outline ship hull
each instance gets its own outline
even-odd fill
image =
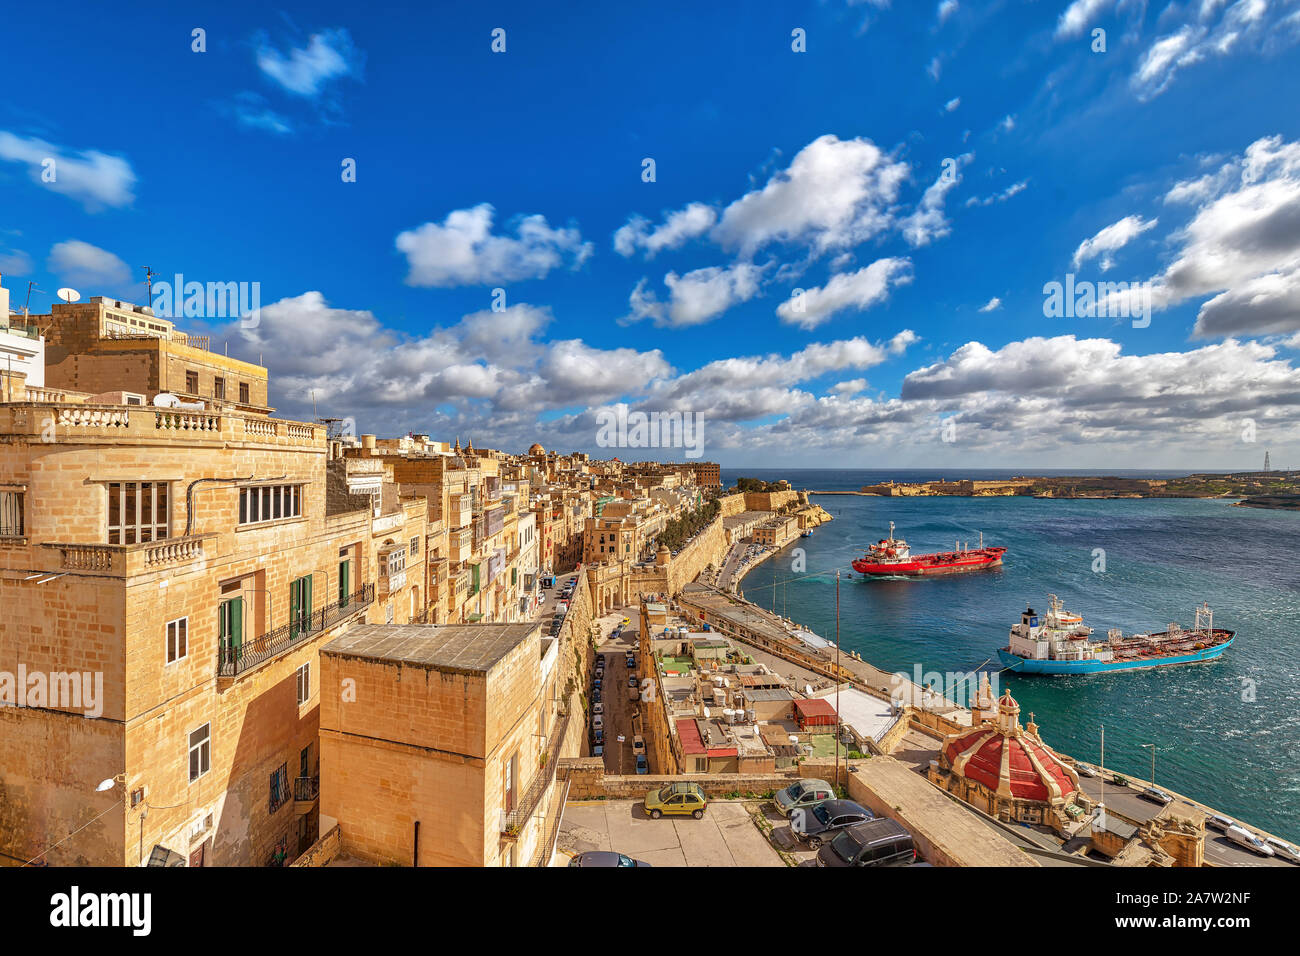
[[[1210,661],[1222,655],[1235,640],[1235,635],[1222,643],[1193,652],[1139,660],[1098,661],[1094,660],[1073,661],[1033,660],[1023,658],[1004,648],[998,650],[999,657],[1006,668],[1017,674],[1034,674],[1054,676],[1121,672]]]
[[[903,576],[912,577],[934,576],[986,570],[1002,565],[1003,549],[996,552],[982,553],[971,552],[955,560],[945,561],[936,561],[933,556],[922,556],[906,562],[886,563],[858,559],[852,562],[852,569],[868,577]]]

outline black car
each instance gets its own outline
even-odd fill
[[[818,866],[829,867],[903,866],[912,864],[917,858],[912,836],[893,819],[878,818],[843,829],[820,848],[816,860]]]
[[[569,867],[651,867],[649,863],[631,858],[624,854],[610,851],[589,851],[578,854],[571,858],[568,864]]]
[[[874,819],[873,814],[855,802],[847,800],[830,800],[808,809],[798,808],[792,811],[790,826],[797,838],[813,848],[818,848],[842,829]]]

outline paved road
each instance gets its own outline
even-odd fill
[[[636,607],[629,607],[599,619],[604,640],[597,646],[597,652],[606,656],[603,697],[605,729],[605,769],[608,774],[634,774],[635,760],[632,748],[632,737],[637,731],[633,722],[640,703],[629,700],[628,677],[633,676],[626,666],[626,652],[638,650],[639,612]],[[609,636],[625,616],[630,620],[616,641]],[[625,738],[622,744],[617,741],[620,734]],[[654,767],[650,767],[649,773],[657,772]]]
[[[1230,841],[1216,830],[1207,827],[1205,849],[1207,861],[1223,866],[1297,866],[1278,857],[1261,857]],[[1122,787],[1106,782],[1104,793],[1104,801],[1107,808],[1141,824],[1160,816],[1167,808],[1139,797],[1138,790],[1130,787]],[[1207,815],[1211,811],[1184,798],[1177,798],[1168,807],[1194,816],[1198,814]],[[1094,801],[1102,797],[1102,777],[1089,778],[1080,775],[1080,783],[1085,793]]]
[[[567,804],[558,841],[557,865],[567,865],[569,855],[590,850],[614,850],[657,866],[697,867],[708,866],[730,867],[785,866],[784,861],[772,848],[753,822],[743,801],[712,801],[703,819],[662,817],[659,821],[646,817],[642,801],[622,800]]]

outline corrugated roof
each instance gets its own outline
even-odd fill
[[[825,716],[834,717],[836,713],[834,708],[827,700],[817,698],[798,699],[793,702],[797,713],[805,717],[814,717]]]
[[[676,721],[678,735],[682,743],[683,753],[688,754],[706,754],[707,752],[702,740],[698,727],[694,718],[684,718]]]

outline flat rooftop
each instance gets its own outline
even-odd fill
[[[541,626],[539,622],[512,624],[475,624],[434,626],[417,624],[397,625],[362,624],[353,626],[345,633],[321,648],[321,654],[471,673],[485,673]]]

